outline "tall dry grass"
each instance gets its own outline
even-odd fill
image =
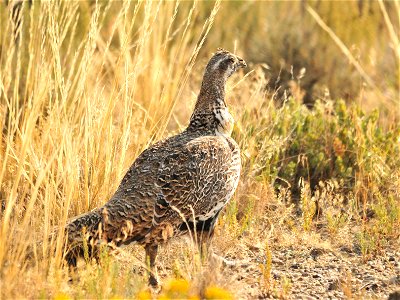
[[[18,290],[27,271],[26,250],[40,240],[45,241],[38,246],[45,254],[49,246],[47,238],[56,226],[63,227],[69,217],[82,213],[102,204],[110,198],[124,173],[138,154],[154,141],[166,136],[166,126],[179,129],[183,126],[171,116],[176,102],[181,102],[186,117],[195,98],[188,90],[187,83],[198,54],[211,27],[219,7],[219,2],[215,3],[206,18],[198,18],[198,3],[162,2],[102,2],[87,8],[88,20],[84,20],[81,2],[34,2],[32,7],[28,7],[28,2],[23,2],[21,24],[17,32],[15,22],[6,15],[1,40],[0,78],[1,104],[0,116],[2,129],[0,187],[2,205],[0,238],[1,292],[4,297],[22,296],[24,291]],[[56,256],[36,258],[37,273],[45,276],[51,264],[59,267],[62,255],[61,234],[56,243]],[[2,3],[2,9],[11,9]]]

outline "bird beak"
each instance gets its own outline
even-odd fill
[[[243,68],[247,67],[247,65],[245,61],[241,58],[237,56],[237,58],[236,56],[237,60],[236,69]]]

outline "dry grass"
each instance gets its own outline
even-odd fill
[[[0,145],[0,279],[1,298],[111,298],[149,297],[142,250],[134,246],[120,252],[116,259],[104,253],[101,266],[90,263],[80,267],[80,280],[75,286],[68,283],[68,274],[62,266],[62,233],[51,244],[46,238],[56,228],[62,229],[68,218],[102,205],[111,197],[125,172],[137,155],[155,141],[179,131],[187,124],[199,87],[202,69],[211,52],[221,46],[235,51],[246,59],[246,52],[259,53],[260,42],[249,39],[251,31],[262,35],[265,31],[263,14],[269,12],[277,4],[246,3],[156,2],[150,1],[128,2],[34,2],[32,6],[24,1],[20,20],[11,19],[10,5],[1,2],[0,73],[0,128],[2,133]],[[341,169],[316,179],[317,185],[300,171],[317,172],[320,164],[307,161],[307,153],[297,153],[291,146],[296,139],[305,140],[304,148],[319,148],[322,142],[311,138],[313,134],[297,125],[316,116],[295,100],[286,105],[275,105],[265,88],[268,84],[262,65],[253,65],[248,74],[233,78],[229,83],[227,96],[237,123],[234,134],[243,152],[243,176],[237,193],[220,222],[213,247],[218,254],[242,260],[251,260],[254,253],[262,253],[267,259],[256,266],[258,277],[252,290],[285,298],[290,294],[290,282],[284,278],[278,283],[271,276],[271,255],[275,248],[301,244],[305,247],[335,248],[349,243],[347,236],[355,237],[365,258],[378,254],[389,244],[398,243],[400,219],[399,203],[400,199],[399,146],[399,100],[392,97],[397,88],[390,76],[381,81],[375,64],[364,66],[346,50],[350,62],[360,67],[371,85],[359,89],[360,101],[370,94],[385,111],[380,115],[386,121],[368,120],[357,107],[344,109],[348,114],[336,128],[354,130],[353,145],[344,138],[339,141],[327,133],[325,137],[326,147],[336,147],[331,157],[351,157],[355,172]],[[170,277],[184,281],[170,281],[158,297],[231,297],[230,292],[245,298],[250,285],[237,280],[235,275],[217,262],[202,264],[191,241],[178,241],[162,250],[160,257],[160,272],[167,283]],[[388,31],[387,40],[393,44],[395,60],[399,58],[397,28],[384,3],[379,1],[383,21]],[[319,108],[327,114],[317,115],[322,124],[329,124],[329,118],[340,114],[332,108],[332,102],[326,101]],[[383,124],[389,136],[372,131]],[[35,249],[33,258],[26,260],[27,248]],[[339,45],[344,42],[326,27]],[[377,217],[370,220],[366,215],[372,209]],[[347,180],[351,186],[340,186],[340,179]],[[320,18],[313,9],[309,8],[315,19]],[[56,254],[44,257],[39,253],[50,253]],[[301,88],[300,77],[295,84]],[[232,15],[233,7],[238,13]]]

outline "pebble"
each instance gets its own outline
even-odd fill
[[[389,294],[388,299],[389,300],[400,300],[400,290],[396,291],[395,291]]]
[[[294,269],[299,269],[300,268],[300,264],[296,263],[295,263],[291,265],[291,268]]]
[[[389,284],[393,284],[396,285],[400,284],[400,275],[399,275],[392,277],[388,280]]]
[[[327,290],[330,291],[335,290],[339,290],[340,286],[340,281],[338,279],[334,279],[333,281],[329,283]]]

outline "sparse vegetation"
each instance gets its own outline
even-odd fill
[[[0,298],[55,298],[222,299],[264,297],[289,298],[301,292],[314,296],[332,292],[335,297],[360,297],[369,296],[384,297],[397,286],[400,255],[400,179],[399,24],[399,2],[371,1],[345,2],[158,2],[154,1],[124,2],[101,1],[23,2],[20,15],[13,13],[12,4],[2,1],[0,5],[0,287]],[[149,290],[142,252],[134,246],[111,253],[105,249],[98,265],[87,256],[87,264],[79,265],[79,280],[70,285],[68,272],[62,264],[62,233],[53,240],[47,239],[52,232],[61,230],[69,218],[99,206],[110,198],[133,159],[151,143],[184,128],[192,110],[206,60],[219,46],[236,52],[251,64],[244,76],[234,77],[227,91],[228,104],[236,121],[233,135],[242,149],[242,178],[236,194],[219,222],[211,249],[219,255],[238,262],[232,268],[212,259],[202,262],[191,240],[179,240],[161,250],[159,272],[164,283],[160,291]],[[374,263],[386,272],[375,290],[363,277]],[[295,270],[310,266],[304,273],[314,279],[300,280]],[[337,280],[325,283],[324,267],[332,271]],[[318,279],[323,291],[310,283]],[[337,275],[331,270],[338,265]],[[336,259],[346,254],[346,260]],[[318,18],[328,27],[323,28]]]

